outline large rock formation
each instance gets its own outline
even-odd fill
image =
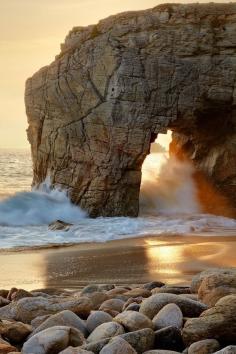
[[[212,4],[168,5],[161,5],[149,10],[125,13],[110,17],[86,28],[76,27],[70,32],[61,48],[61,52],[52,64],[43,68],[26,82],[26,107],[29,125],[28,137],[31,144],[34,170],[34,184],[39,184],[49,174],[53,185],[65,186],[69,191],[72,201],[88,211],[91,216],[137,215],[139,208],[139,194],[142,164],[150,149],[150,143],[154,141],[159,133],[171,129],[174,133],[175,152],[183,151],[194,163],[197,168],[205,174],[218,190],[229,198],[236,206],[236,19],[236,3]]]

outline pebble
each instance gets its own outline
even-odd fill
[[[235,271],[231,269],[217,273],[214,269],[213,276],[210,271],[196,277],[192,284],[193,293],[189,293],[189,287],[170,286],[155,281],[142,285],[123,286],[92,284],[86,286],[80,291],[66,291],[62,289],[48,288],[30,291],[14,288],[10,290],[0,290],[0,354],[14,354],[21,350],[21,354],[172,354],[176,353],[195,354],[236,354],[235,340],[236,334],[236,294],[224,296],[225,292],[221,290],[220,279],[225,283],[232,278]],[[208,301],[209,307],[198,300],[198,295],[208,299],[219,299],[212,303]],[[222,350],[219,343],[227,345]],[[199,288],[199,295],[195,292]]]

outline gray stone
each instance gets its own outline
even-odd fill
[[[234,343],[236,336],[236,295],[229,295],[222,298],[217,302],[215,306],[207,310],[198,318],[188,319],[184,326],[183,331],[183,338],[186,345],[189,345],[195,342],[205,339],[215,339],[226,344],[230,344]]]
[[[179,354],[179,352],[166,350],[160,350],[156,349],[158,350],[152,350],[144,352],[143,354]]]
[[[120,337],[127,341],[137,352],[138,354],[142,354],[143,352],[148,350],[153,349],[154,345],[155,337],[154,331],[152,329],[146,328],[148,329],[143,329],[127,333],[120,335]]]
[[[165,293],[169,293],[178,295],[181,294],[185,294],[190,293],[190,288],[186,287],[174,287],[168,286],[164,286],[160,288],[155,288],[152,290],[152,294]]]
[[[183,322],[183,315],[180,309],[177,305],[170,303],[172,304],[168,304],[165,306],[154,316],[153,321],[154,326],[156,330],[170,326],[174,326],[180,329],[182,328]]]
[[[140,312],[147,316],[151,319],[166,305],[172,303],[176,304],[181,310],[184,316],[189,317],[195,317],[200,315],[203,311],[207,309],[207,306],[197,301],[192,300],[183,296],[173,294],[165,293],[153,295],[143,301],[140,307]]]
[[[202,281],[210,276],[215,275],[223,275],[221,276],[227,275],[236,276],[236,268],[210,268],[206,270],[193,276],[191,283],[191,292],[194,293],[198,293],[198,291],[202,283]]]
[[[152,321],[146,316],[138,312],[134,311],[124,311],[118,315],[112,320],[116,322],[117,322],[123,326],[129,332],[138,330],[140,329],[149,328],[153,329],[154,327]]]
[[[92,309],[93,306],[91,301],[87,297],[75,298],[61,298],[57,297],[55,298],[33,297],[31,298],[24,298],[16,302],[13,302],[6,306],[0,309],[0,318],[7,319],[11,319],[22,322],[26,323],[30,323],[36,317],[50,314],[54,314],[60,312],[64,310],[69,310],[77,314],[77,315],[87,317]]]
[[[71,227],[72,225],[73,227],[73,224],[67,223],[60,220],[57,220],[49,224],[49,229],[53,231],[69,231]]]
[[[99,288],[101,287],[97,284],[90,284],[86,286],[82,289],[81,294],[81,295],[85,295],[90,294],[94,292],[102,291],[103,290]]]
[[[143,285],[144,288],[150,290],[150,291],[154,289],[155,288],[160,288],[165,285],[163,282],[157,281],[154,281],[147,283]]]
[[[59,353],[60,354],[93,354],[93,352],[85,350],[80,347],[69,347]]]
[[[41,331],[51,327],[58,326],[66,326],[75,328],[79,330],[83,333],[84,336],[87,336],[88,332],[85,324],[83,320],[82,320],[76,315],[71,311],[67,310],[63,311],[49,317],[34,330],[31,335],[32,336]]]
[[[228,346],[219,351],[215,352],[215,354],[236,354],[236,346]]]
[[[109,299],[111,300],[107,300],[102,303],[99,309],[103,311],[108,310],[113,310],[119,312],[121,312],[124,304],[125,302],[119,299]]]
[[[88,330],[90,333],[93,332],[94,329],[100,325],[107,322],[111,322],[113,318],[112,317],[112,316],[105,312],[101,311],[93,311],[89,316],[87,319],[86,326]]]
[[[203,279],[200,286],[198,290],[198,296],[200,300],[208,305],[209,307],[214,306],[219,299],[227,295],[234,294],[236,294],[236,271],[235,274],[232,271],[231,274],[225,274],[221,272],[218,273],[210,275]]]
[[[34,329],[41,325],[43,322],[51,316],[49,313],[48,315],[38,316],[31,321],[31,324]]]
[[[218,341],[214,339],[206,339],[194,343],[190,345],[190,346],[188,349],[188,354],[210,354],[214,353],[218,350],[220,349],[220,345]]]
[[[92,351],[95,354],[99,354],[102,349],[110,340],[110,338],[107,338],[103,339],[89,343],[83,345],[82,348],[88,351]]]
[[[131,303],[131,304],[127,306],[125,310],[128,311],[135,311],[139,312],[140,306],[139,304],[135,303]]]
[[[108,323],[104,323],[95,328],[93,332],[89,335],[87,339],[88,343],[96,341],[107,338],[110,338],[124,333],[124,328],[119,324],[115,322],[106,322]]]
[[[69,346],[79,346],[83,344],[84,338],[81,332],[74,328],[63,326],[56,326],[44,330],[36,334],[24,343],[21,354],[56,354],[65,349]]]
[[[137,354],[137,353],[129,343],[123,339],[119,337],[116,337],[113,339],[105,346],[103,348],[100,352],[100,354]]]

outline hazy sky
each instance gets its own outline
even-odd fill
[[[24,104],[24,86],[25,80],[41,67],[50,63],[59,52],[60,44],[64,39],[69,30],[75,26],[92,24],[103,18],[116,13],[124,11],[142,9],[155,6],[161,3],[169,2],[176,3],[181,1],[141,0],[0,0],[0,147],[24,147],[28,146],[25,130],[27,126]],[[182,2],[186,3],[195,2],[187,0]],[[209,2],[204,0],[198,0],[198,2]],[[215,2],[228,2],[223,0]]]

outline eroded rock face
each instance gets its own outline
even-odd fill
[[[27,81],[25,99],[29,126],[28,137],[31,144],[34,170],[34,185],[40,184],[49,174],[53,185],[59,185],[68,189],[72,201],[88,211],[91,216],[138,215],[142,163],[149,152],[150,146],[158,134],[169,128],[174,131],[175,150],[178,155],[181,148],[193,162],[197,168],[210,178],[216,188],[236,205],[235,195],[236,157],[235,132],[236,112],[235,108],[236,100],[236,4],[218,4],[161,5],[150,10],[120,14],[101,21],[96,25],[84,28],[76,26],[67,36],[60,53],[52,64],[43,68]]]

